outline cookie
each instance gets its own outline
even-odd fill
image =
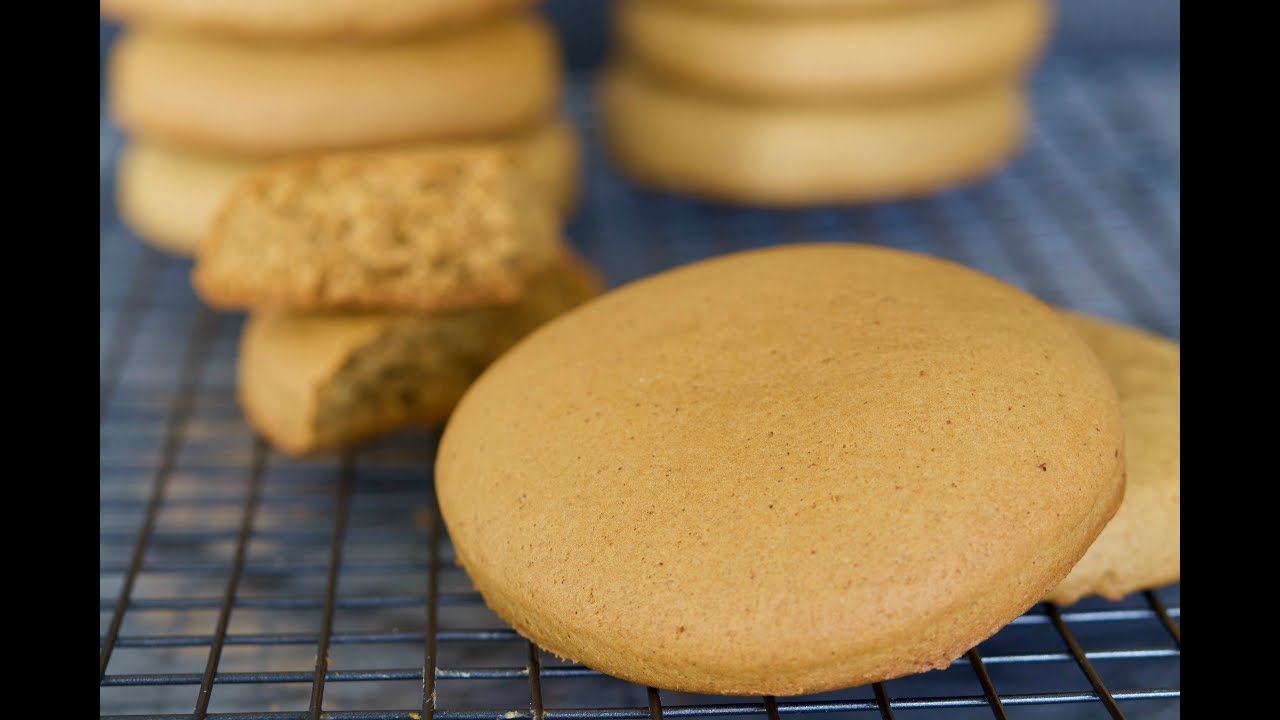
[[[545,21],[523,14],[460,31],[396,44],[369,46],[286,46],[231,42],[138,28],[122,36],[115,45],[109,63],[111,112],[123,128],[153,140],[230,154],[270,157],[297,152],[372,146],[413,141],[496,137],[529,128],[554,113],[559,91],[559,58],[555,39]]]
[[[277,42],[298,41],[361,41],[394,39],[451,29],[459,25],[482,21],[494,15],[532,6],[536,0],[328,0],[320,4],[309,0],[216,0],[100,0],[102,16],[116,21],[168,28],[196,35],[211,35],[272,40]]]
[[[1115,601],[1130,593],[1174,583],[1180,579],[1180,347],[1163,338],[1132,328],[1081,314],[1067,313],[1066,318],[1098,355],[1117,389],[1126,437],[1125,453],[1127,480],[1124,501],[1102,533],[1064,581],[1048,594],[1047,599],[1062,604],[1072,604],[1084,596],[1096,594]]]
[[[299,158],[270,165],[235,187],[198,247],[192,282],[198,294],[212,307],[234,310],[275,308],[302,311],[366,309],[430,312],[516,301],[532,278],[564,253],[558,213],[508,149],[478,148],[474,149],[345,153]]]
[[[886,248],[834,244],[789,245],[714,258],[675,269],[607,293],[532,333],[495,362],[466,393],[446,426],[437,455],[435,488],[458,560],[490,607],[513,627],[552,653],[629,681],[675,690],[721,694],[790,695],[846,687],[943,667],[1035,604],[1068,573],[1116,510],[1123,494],[1123,433],[1115,391],[1095,355],[1052,309],[1010,285],[950,262]]]
[[[806,101],[872,100],[907,98],[1002,79],[1018,81],[1041,48],[1047,36],[1049,12],[1048,0],[981,0],[944,4],[919,10],[830,16],[823,14],[780,17],[713,11],[687,3],[650,0],[625,0],[617,6],[616,23],[623,52],[658,75],[711,92],[761,100]]]
[[[123,151],[117,167],[117,203],[121,214],[134,230],[156,246],[179,255],[193,255],[199,238],[208,230],[215,213],[235,185],[266,165],[269,161],[208,153],[149,141],[136,137]],[[565,119],[553,119],[507,141],[515,148],[533,179],[548,195],[566,217],[571,212],[579,195],[580,153],[578,137]],[[429,150],[433,143],[417,143],[404,149]]]
[[[633,65],[624,63],[606,72],[601,88],[606,146],[618,168],[637,181],[661,189],[725,201],[778,207],[882,200],[930,193],[990,174],[1018,150],[1027,128],[1027,109],[1022,90],[1012,83],[999,83],[906,103],[864,105],[857,103],[782,105],[726,100],[657,82]]]
[[[779,17],[822,14],[833,17],[849,14],[863,14],[871,12],[897,12],[907,9],[926,9],[970,2],[974,0],[662,0],[673,4],[710,9],[726,12],[759,14]]]
[[[462,393],[485,366],[527,332],[599,292],[599,281],[593,270],[577,258],[567,257],[536,277],[528,293],[516,303],[428,316],[378,313],[350,314],[297,314],[269,311],[251,313],[243,331],[237,371],[237,398],[250,424],[277,448],[292,455],[344,448],[407,427],[442,423]]]

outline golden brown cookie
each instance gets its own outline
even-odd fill
[[[332,154],[282,161],[256,173],[234,189],[199,245],[192,280],[197,293],[211,306],[226,309],[285,309],[303,311],[366,309],[428,312],[512,302],[522,296],[530,279],[552,264],[564,251],[558,214],[508,149],[478,148],[449,151],[399,151]]]
[[[277,448],[292,455],[346,447],[409,426],[436,425],[444,421],[462,393],[488,363],[530,330],[599,292],[599,279],[585,263],[569,255],[536,278],[528,293],[516,303],[438,315],[364,314],[297,314],[272,311],[251,313],[242,335],[237,378],[237,397],[251,425]]]
[[[534,5],[535,0],[327,0],[321,3],[307,0],[100,0],[101,15],[118,21],[163,27],[198,35],[221,35],[246,38],[269,39],[276,42],[295,41],[350,41],[385,40],[448,30],[462,24],[475,23],[491,16]]]
[[[822,14],[783,17],[715,11],[688,3],[653,0],[623,0],[616,11],[617,34],[625,53],[661,77],[698,87],[706,92],[764,100],[819,101],[899,99],[1002,79],[1017,81],[1044,44],[1048,32],[1049,9],[1047,0],[981,0],[944,4],[924,10],[831,16]]]
[[[1071,569],[1119,506],[1123,492],[1122,427],[1115,391],[1095,355],[1052,309],[1010,285],[947,261],[885,248],[835,244],[784,246],[709,259],[650,277],[601,296],[531,334],[495,362],[465,394],[445,429],[435,466],[438,498],[459,561],[493,611],[552,653],[633,682],[692,692],[788,695],[852,686],[945,666],[1043,598]]]
[[[496,137],[529,128],[553,113],[559,92],[559,57],[555,38],[543,20],[522,14],[445,35],[380,46],[285,46],[232,42],[138,28],[121,37],[113,48],[109,66],[111,111],[123,128],[157,141],[244,156],[272,157],[295,152],[362,147],[414,141]]]
[[[1180,579],[1180,347],[1172,342],[1139,330],[1082,314],[1066,313],[1065,317],[1096,352],[1118,391],[1125,430],[1127,480],[1124,500],[1118,511],[1073,571],[1045,599],[1062,604],[1069,604],[1094,593],[1115,601],[1132,592],[1166,585]]]
[[[778,105],[720,99],[658,82],[626,63],[607,71],[601,86],[606,146],[617,166],[636,181],[658,188],[717,200],[771,206],[793,206],[877,200],[925,194],[984,176],[1001,166],[1019,148],[1027,126],[1027,112],[1023,92],[1011,82],[975,87],[960,93],[934,96],[907,103],[863,104],[857,103]]]
[[[208,230],[215,213],[235,185],[266,165],[269,161],[214,154],[134,138],[122,153],[117,168],[117,200],[121,215],[144,238],[162,249],[181,255],[193,255],[200,237]],[[541,124],[535,129],[506,140],[517,152],[532,178],[548,195],[565,216],[571,212],[579,196],[580,168],[579,142],[574,130],[565,119],[554,119]],[[428,150],[437,146],[449,152],[449,144],[417,143],[400,149]],[[478,141],[470,144],[485,145],[499,143]]]
[[[672,3],[735,13],[755,13],[779,17],[823,15],[834,17],[851,14],[862,14],[934,8],[974,1],[970,0],[663,0]]]

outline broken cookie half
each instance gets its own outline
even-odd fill
[[[366,309],[435,312],[519,301],[532,281],[565,252],[558,213],[508,148],[477,148],[452,152],[364,152],[329,154],[285,161],[263,169],[237,186],[226,200],[199,247],[192,282],[203,299],[215,308],[314,311]]]
[[[406,427],[442,424],[469,385],[498,356],[535,328],[600,292],[600,279],[583,261],[566,254],[532,279],[527,293],[517,302],[433,315],[377,312],[312,314],[262,310],[251,314],[241,337],[237,384],[238,400],[252,426],[279,449],[293,455],[349,447],[367,439]]]

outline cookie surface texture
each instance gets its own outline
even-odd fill
[[[617,15],[618,36],[626,54],[660,75],[714,93],[761,100],[802,101],[852,100],[879,101],[911,97],[1001,79],[1018,80],[1041,49],[1048,33],[1048,0],[980,0],[942,5],[925,10],[870,14],[779,17],[711,11],[687,4],[644,0],[627,0],[619,4]]]
[[[380,313],[343,313],[303,314],[267,311],[251,313],[243,332],[237,370],[237,399],[251,425],[280,450],[294,455],[350,447],[364,440],[410,426],[428,426],[441,424],[471,382],[487,364],[532,329],[599,292],[600,282],[594,270],[574,256],[570,256],[537,277],[524,297],[511,304],[429,316]]]
[[[524,14],[445,35],[377,46],[282,46],[222,41],[143,28],[132,29],[116,42],[109,63],[111,112],[124,129],[156,140],[230,154],[269,157],[296,152],[364,147],[414,141],[493,137],[529,128],[552,114],[559,91],[559,56],[555,39],[545,22]]]
[[[606,147],[621,170],[637,181],[665,190],[724,201],[782,207],[838,202],[862,202],[925,194],[986,175],[1002,165],[1020,147],[1027,121],[1023,91],[1014,84],[998,83],[917,102],[868,105],[857,103],[786,105],[732,102],[656,82],[634,66],[624,63],[606,72],[601,89]]]
[[[102,15],[119,21],[164,27],[189,33],[284,41],[355,41],[386,40],[453,28],[459,25],[480,21],[492,15],[534,5],[534,0],[330,0],[318,4],[312,0],[107,0],[101,0]]]
[[[284,309],[300,311],[369,309],[432,312],[517,301],[530,280],[564,253],[558,214],[509,150],[485,148],[451,151],[407,151],[332,154],[284,161],[266,168],[235,187],[199,245],[192,280],[197,293],[212,306],[227,309]]]
[[[492,610],[550,652],[633,682],[692,692],[789,695],[853,686],[944,666],[1032,606],[1066,575],[1119,505],[1123,491],[1122,428],[1114,390],[1095,355],[1050,307],[997,280],[942,260],[870,245],[792,245],[713,258],[641,280],[588,302],[531,334],[492,365],[466,393],[445,429],[436,464],[437,494],[458,558]]]
[[[201,235],[207,232],[218,209],[238,183],[273,161],[243,158],[188,149],[134,138],[122,151],[117,170],[117,195],[120,212],[133,229],[154,245],[178,255],[193,255]],[[580,184],[580,145],[574,130],[564,118],[542,123],[535,130],[501,141],[480,141],[462,146],[510,145],[537,185],[541,187],[566,217],[578,199]],[[426,151],[438,148],[446,153],[457,144],[418,143],[402,148]]]
[[[1067,605],[1087,595],[1099,595],[1115,601],[1135,591],[1163,586],[1180,579],[1180,348],[1169,340],[1112,322],[1076,313],[1064,315],[1096,352],[1117,388],[1126,435],[1126,491],[1122,505],[1097,540],[1064,581],[1047,596],[1048,600]]]

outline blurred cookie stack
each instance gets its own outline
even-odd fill
[[[101,14],[130,25],[113,49],[109,69],[110,101],[114,118],[133,138],[119,162],[118,195],[122,216],[149,242],[175,253],[190,254],[232,186],[268,161],[300,153],[369,148],[446,148],[482,145],[510,147],[557,206],[566,213],[578,193],[578,146],[569,124],[557,115],[561,83],[559,47],[551,29],[528,9],[536,0],[330,0],[319,4],[298,0],[101,0]]]
[[[601,91],[607,144],[616,163],[636,180],[666,190],[740,203],[781,206],[870,201],[930,193],[992,172],[1014,155],[1029,125],[1023,79],[1045,42],[1050,20],[1047,0],[620,0],[615,12],[618,53],[604,75]]]

